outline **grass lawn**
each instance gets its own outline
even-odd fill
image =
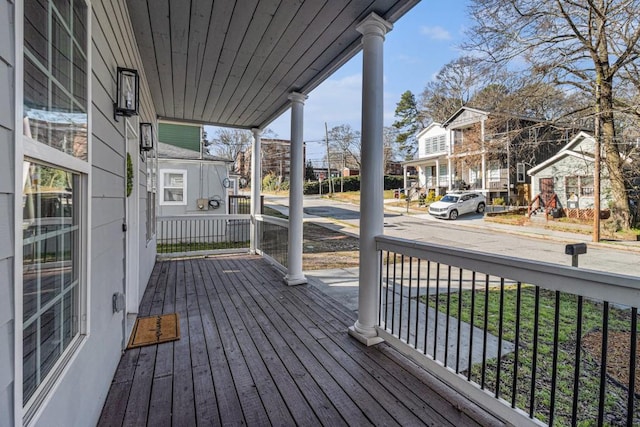
[[[530,412],[531,383],[535,373],[534,415],[548,424],[552,399],[555,403],[554,425],[570,425],[574,391],[574,371],[576,347],[578,296],[561,294],[559,302],[557,369],[557,380],[554,397],[552,389],[552,375],[554,363],[554,322],[557,293],[541,289],[537,297],[535,287],[523,285],[519,304],[516,285],[505,285],[502,295],[504,310],[500,313],[501,288],[491,288],[488,293],[487,310],[487,331],[498,336],[501,316],[503,339],[516,343],[518,337],[518,360],[515,405],[526,412]],[[583,303],[580,375],[577,411],[578,425],[592,425],[596,423],[598,415],[600,366],[599,351],[586,344],[590,337],[599,337],[594,342],[599,343],[602,330],[603,304],[584,299]],[[626,423],[627,380],[608,375],[606,384],[605,413],[604,424],[618,425]],[[610,338],[609,345],[614,346],[626,343],[627,348],[620,360],[608,360],[608,370],[613,370],[613,364],[621,364],[623,373],[629,364],[628,339],[631,322],[631,311],[609,307],[609,333],[617,331],[625,338],[621,344]],[[514,389],[514,368],[515,352],[502,357],[500,364],[499,396],[511,403]],[[485,321],[485,308],[486,294],[483,287],[475,292],[473,325],[482,328]],[[486,389],[495,392],[498,373],[498,361],[494,359],[487,362],[484,381]],[[460,316],[464,322],[471,322],[472,291],[463,291]],[[460,294],[453,292],[450,296],[450,315],[457,318]],[[482,384],[482,363],[472,366],[471,381]],[[447,295],[440,295],[439,309],[446,312]],[[537,355],[534,373],[534,337],[537,329]],[[539,324],[535,325],[536,298],[538,297]],[[640,413],[636,404],[634,425],[640,420]],[[435,295],[429,301],[430,306],[435,307]],[[517,322],[517,310],[520,306],[520,323]]]

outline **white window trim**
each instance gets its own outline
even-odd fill
[[[159,200],[159,205],[174,206],[178,206],[187,205],[187,169],[160,169],[159,172],[160,183],[159,188],[160,195]],[[183,201],[167,201],[164,199],[165,189],[165,185],[164,178],[166,173],[183,174]]]
[[[14,43],[14,109],[15,113],[14,130],[14,168],[15,172],[14,193],[14,358],[13,419],[15,425],[33,424],[37,422],[58,387],[86,343],[90,332],[90,320],[89,303],[91,296],[91,289],[89,284],[91,275],[91,212],[92,188],[91,184],[92,152],[92,34],[91,21],[92,11],[90,0],[85,0],[87,11],[86,33],[87,37],[86,55],[87,65],[86,77],[87,91],[87,160],[84,161],[37,142],[23,135],[24,91],[24,3],[19,1],[14,3],[15,38]],[[79,334],[68,346],[27,404],[23,406],[23,313],[23,294],[24,290],[23,273],[22,204],[23,180],[19,178],[24,176],[23,163],[26,157],[81,173],[80,193],[85,199],[82,204],[80,245],[84,248],[79,255],[80,274],[79,303]]]

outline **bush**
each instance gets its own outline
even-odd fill
[[[495,205],[499,205],[504,206],[506,203],[504,199],[500,197],[497,197],[492,199],[492,204]]]
[[[360,176],[343,177],[342,187],[344,192],[360,191]],[[399,176],[384,176],[384,190],[388,190],[400,188],[404,185],[403,177]],[[304,194],[319,194],[319,185],[318,181],[309,181],[304,184],[303,191]],[[332,178],[332,184],[335,192],[340,192],[341,186],[341,178]],[[328,180],[322,180],[322,194],[327,194],[329,191]],[[264,181],[263,183],[263,189],[264,187]]]

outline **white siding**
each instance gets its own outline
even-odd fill
[[[141,121],[153,122],[156,116],[132,31],[124,0],[114,0],[109,2],[92,2],[92,83],[92,174],[91,178],[92,194],[91,206],[92,212],[91,246],[90,251],[91,265],[89,313],[90,319],[90,334],[67,372],[58,384],[37,420],[37,425],[95,425],[121,354],[123,339],[123,312],[112,314],[111,299],[114,292],[123,292],[125,269],[125,234],[121,231],[125,213],[125,120],[114,121],[112,104],[116,88],[116,67],[120,66],[138,69],[141,75]],[[142,246],[140,264],[145,266],[141,275],[141,287],[146,286],[155,257],[155,243],[147,248]],[[141,211],[140,231],[145,235],[145,217]],[[141,170],[140,182],[147,182]]]
[[[10,426],[14,424],[13,409],[14,355],[14,272],[13,268],[14,228],[14,160],[15,156],[14,145],[14,127],[15,115],[14,86],[15,82],[14,59],[14,6],[12,1],[0,0],[0,89],[3,99],[0,103],[0,159],[0,219],[0,278],[0,427]]]

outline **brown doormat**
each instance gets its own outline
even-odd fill
[[[177,312],[171,314],[161,315],[139,318],[136,320],[128,346],[128,349],[171,341],[180,339],[179,320]]]

